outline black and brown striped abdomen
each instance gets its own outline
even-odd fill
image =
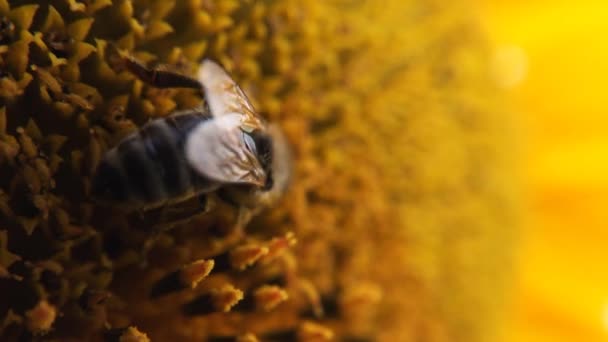
[[[94,198],[101,202],[123,206],[127,209],[138,208],[150,208],[177,201],[193,196],[199,193],[214,190],[218,185],[195,173],[186,160],[184,154],[184,142],[191,129],[209,118],[197,112],[190,112],[152,121],[144,126],[138,131],[128,136],[115,147],[107,152],[98,167],[93,182],[92,194]]]

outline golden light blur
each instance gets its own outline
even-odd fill
[[[608,47],[605,38],[608,33],[608,2],[600,0],[574,1],[504,1],[492,0],[481,5],[484,24],[498,47],[495,58],[495,74],[513,98],[524,128],[522,135],[526,140],[524,169],[527,218],[518,263],[519,274],[514,306],[507,335],[507,341],[608,341],[608,247],[608,214],[605,207],[608,193],[608,151],[606,83],[608,79]]]
[[[608,341],[608,253],[604,246],[608,236],[603,197],[608,194],[607,96],[603,94],[608,74],[608,0],[517,0],[268,1],[204,0],[0,0],[0,165],[0,293],[10,293],[10,303],[0,303],[0,340],[30,340],[35,334],[77,340],[112,337],[178,341],[337,340],[498,342],[496,330],[506,312],[506,342]],[[293,154],[293,183],[286,195],[244,228],[239,221],[242,207],[225,203],[207,213],[193,197],[194,215],[182,223],[164,222],[164,207],[151,215],[130,214],[92,202],[91,190],[101,158],[118,140],[150,120],[200,105],[202,97],[190,89],[157,89],[140,78],[143,65],[168,65],[183,73],[194,73],[203,57],[220,62],[250,96],[262,116],[282,128]],[[157,177],[138,177],[121,151],[114,172],[127,175],[116,182],[118,192],[141,199],[172,190],[171,180],[157,189],[143,189]],[[519,235],[517,197],[526,213],[521,243],[513,243]],[[514,244],[518,246],[515,278],[510,269]],[[505,289],[512,289],[512,305],[504,311]],[[149,234],[163,230],[152,248],[148,250]],[[148,267],[141,268],[142,250],[147,251]],[[523,188],[511,171],[520,167]],[[495,84],[508,95],[503,103]],[[520,128],[513,139],[511,127]]]

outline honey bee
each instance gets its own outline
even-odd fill
[[[210,60],[204,60],[201,64],[196,78],[160,69],[149,69],[130,57],[125,57],[125,67],[143,81],[159,88],[196,88],[202,91],[204,101],[198,107],[148,122],[137,131],[129,135],[105,153],[94,174],[92,184],[92,196],[95,201],[128,210],[144,211],[179,203],[197,196],[218,193],[220,198],[238,207],[238,224],[244,224],[262,208],[271,204],[284,192],[289,182],[291,170],[290,153],[285,139],[279,127],[268,123],[259,116],[243,91],[221,66]]]

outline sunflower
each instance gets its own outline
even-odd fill
[[[0,336],[7,340],[37,336],[60,340],[132,339],[233,341],[320,341],[333,339],[344,341],[486,341],[495,339],[510,275],[510,255],[517,224],[512,165],[510,116],[499,101],[497,84],[491,76],[491,49],[468,3],[426,0],[301,2],[297,1],[166,0],[0,1],[0,62],[2,66],[0,124],[0,262],[2,292],[11,294],[0,307],[3,320]],[[129,54],[149,66],[164,64],[184,73],[194,73],[201,58],[212,58],[224,66],[245,90],[262,116],[283,128],[294,156],[293,184],[281,202],[252,221],[243,232],[231,228],[229,206],[196,216],[161,235],[149,252],[147,268],[138,267],[139,252],[155,220],[149,215],[127,215],[93,205],[89,198],[91,176],[104,151],[148,121],[200,103],[197,92],[181,89],[155,89],[116,66],[114,50]]]

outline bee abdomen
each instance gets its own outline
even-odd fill
[[[191,178],[187,168],[184,164],[178,144],[179,135],[166,124],[164,120],[157,120],[143,127],[139,134],[142,142],[145,148],[145,153],[147,157],[154,161],[155,172],[159,175],[159,182],[164,189],[167,197],[177,196],[188,190],[191,186]]]
[[[158,162],[153,159],[146,153],[145,144],[143,139],[134,139],[126,143],[119,146],[117,155],[120,159],[120,165],[122,166],[124,174],[128,181],[128,188],[132,197],[137,199],[145,203],[152,203],[161,201],[167,197],[167,192],[162,181],[162,176],[159,172],[158,166]]]
[[[205,116],[193,112],[189,114],[184,114],[155,120],[145,125],[137,132],[126,138],[115,148],[109,151],[98,168],[93,188],[94,195],[109,202],[126,202],[136,207],[153,207],[211,189],[215,186],[213,182],[195,173],[185,159],[183,149],[183,142],[189,131],[202,121],[206,120]]]

